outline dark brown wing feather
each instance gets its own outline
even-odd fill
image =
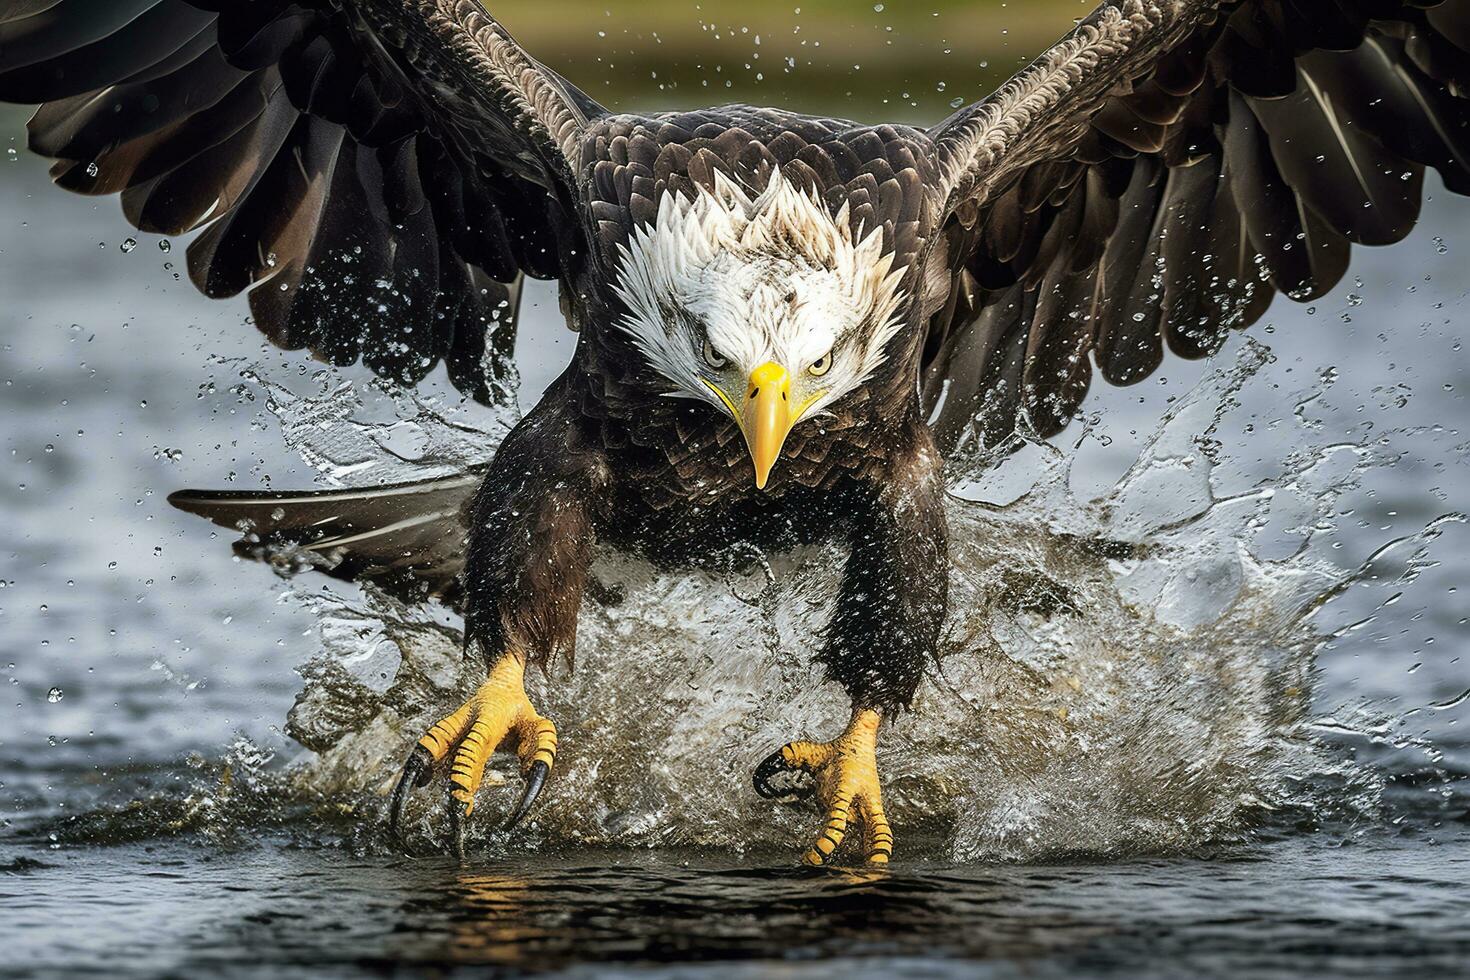
[[[1418,216],[1425,168],[1435,167],[1450,190],[1470,194],[1470,0],[1412,3],[1393,0],[1243,0],[1218,4],[1184,1],[1159,4],[1140,21],[1140,3],[1107,3],[1089,22],[1108,14],[1125,27],[1097,59],[1040,60],[1019,87],[961,112],[931,131],[951,172],[950,215],[944,228],[952,295],[931,321],[923,374],[923,394],[942,445],[948,450],[972,436],[992,447],[1011,438],[1020,417],[1043,437],[1057,432],[1076,413],[1096,367],[1111,384],[1136,383],[1158,367],[1166,351],[1197,358],[1218,349],[1228,329],[1254,323],[1278,291],[1300,301],[1320,297],[1346,273],[1350,245],[1395,243],[1409,233]],[[1098,85],[1087,73],[1122,72]],[[1007,133],[1006,115],[1025,121]],[[1023,106],[1016,93],[1039,99]]]
[[[86,194],[121,193],[126,218],[143,231],[174,236],[205,227],[188,249],[190,277],[210,297],[233,296],[248,288],[255,322],[275,344],[307,349],[339,365],[361,360],[380,375],[413,383],[443,360],[455,385],[481,401],[505,397],[519,277],[564,275],[564,257],[576,253],[576,222],[569,219],[570,167],[563,155],[597,104],[529,59],[477,4],[460,0],[371,0],[347,6],[320,0],[12,0],[0,4],[0,100],[42,103],[29,128],[32,149],[57,161],[52,172],[59,186]]]
[[[482,467],[460,475],[379,487],[295,492],[182,490],[169,495],[170,504],[242,534],[234,549],[243,556],[267,560],[288,573],[308,566],[337,578],[352,581],[370,580],[403,598],[418,600],[435,597],[452,604],[457,603],[469,504],[484,475]]]

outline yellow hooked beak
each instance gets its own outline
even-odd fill
[[[770,471],[779,456],[785,440],[797,417],[791,406],[790,378],[786,369],[773,362],[767,362],[754,370],[750,376],[741,421],[741,425],[754,466],[756,488],[765,489]]]

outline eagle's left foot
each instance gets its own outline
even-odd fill
[[[460,807],[467,818],[473,811],[475,797],[490,755],[505,741],[516,745],[522,761],[526,789],[506,824],[506,829],[513,827],[530,811],[548,776],[556,753],[556,727],[536,711],[523,690],[524,662],[520,657],[508,654],[493,666],[485,683],[454,713],[437,723],[420,739],[406,763],[393,795],[390,814],[390,831],[401,842],[401,815],[410,789],[427,785],[436,767],[454,753],[448,776],[448,803],[455,848],[460,850]]]
[[[803,741],[790,742],[761,762],[754,775],[755,789],[763,797],[787,800],[804,799],[816,794],[826,814],[826,822],[812,847],[803,855],[803,862],[816,867],[828,863],[855,820],[863,826],[862,848],[867,864],[886,864],[891,856],[893,836],[884,814],[875,753],[880,714],[870,709],[856,709],[846,732],[828,744]],[[790,785],[789,774],[802,773],[814,777],[814,785]]]

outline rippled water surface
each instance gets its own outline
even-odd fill
[[[533,680],[535,698],[562,726],[560,769],[534,822],[510,839],[479,822],[465,863],[399,854],[382,836],[380,787],[404,746],[474,673],[458,674],[453,620],[232,558],[225,536],[165,505],[179,486],[304,486],[435,466],[438,456],[488,451],[503,425],[430,386],[422,404],[377,396],[361,377],[261,347],[238,305],[207,303],[177,278],[184,244],[128,239],[114,201],[68,198],[48,189],[38,161],[0,162],[0,507],[0,666],[6,693],[0,736],[0,975],[348,974],[489,964],[517,972],[661,969],[681,975],[864,975],[1449,975],[1470,963],[1470,741],[1466,737],[1467,445],[1464,255],[1470,254],[1470,206],[1435,199],[1415,237],[1397,249],[1359,253],[1346,285],[1310,308],[1284,306],[1210,365],[1170,363],[1144,386],[1094,393],[1097,425],[956,488],[957,602],[943,664],[880,751],[899,842],[887,874],[810,873],[791,866],[813,819],[757,800],[748,773],[763,752],[796,734],[828,734],[845,709],[809,666],[811,626],[824,609],[823,554],[711,579],[663,578],[612,560],[598,567],[623,600],[587,606],[577,673]],[[520,357],[528,404],[571,352],[551,290],[532,292]],[[414,816],[415,846],[431,853],[443,827],[431,798]],[[436,682],[409,699],[393,686],[401,659]],[[354,405],[361,426],[314,424]],[[478,812],[494,816],[506,795],[488,788]],[[0,118],[0,140],[21,138],[16,115]],[[319,756],[289,738],[310,731]]]
[[[584,974],[656,969],[677,976],[889,976],[899,972],[922,976],[1186,975],[1287,975],[1307,969],[1334,976],[1376,976],[1413,969],[1424,975],[1456,975],[1470,954],[1470,837],[1462,828],[1434,849],[1416,841],[1333,848],[1316,842],[1264,845],[1247,854],[1188,860],[1146,860],[1084,865],[974,867],[921,863],[886,873],[816,873],[673,853],[589,852],[463,867],[438,860],[370,860],[322,851],[260,847],[211,855],[176,845],[57,855],[0,879],[9,927],[23,929],[18,963],[11,946],[11,969],[61,964],[97,974],[368,973],[487,964],[515,971]]]

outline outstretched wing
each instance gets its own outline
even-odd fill
[[[1021,419],[1042,436],[1058,432],[1077,411],[1096,367],[1110,383],[1132,384],[1156,369],[1167,347],[1182,357],[1202,357],[1222,345],[1227,330],[1259,319],[1277,291],[1305,301],[1326,293],[1346,271],[1350,243],[1385,244],[1403,239],[1418,218],[1425,168],[1436,167],[1451,190],[1470,194],[1470,0],[1118,0],[1101,5],[1074,32],[990,98],[960,111],[932,130],[944,172],[947,213],[940,256],[950,276],[948,301],[931,320],[921,381],[940,442],[949,450],[973,437],[990,446],[1008,439]]]
[[[484,402],[504,394],[520,277],[560,277],[576,247],[569,158],[589,117],[604,110],[530,57],[472,0],[9,0],[0,0],[0,100],[42,104],[30,124],[31,149],[56,160],[52,175],[60,186],[85,194],[121,193],[126,218],[141,230],[172,236],[203,228],[188,250],[189,275],[212,298],[249,292],[255,323],[273,342],[287,349],[305,348],[338,365],[362,360],[379,375],[414,383],[443,359],[456,386]]]

